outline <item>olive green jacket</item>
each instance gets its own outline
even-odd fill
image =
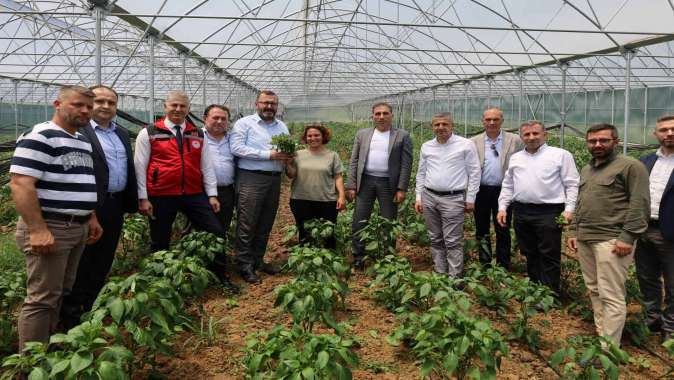
[[[618,155],[614,152],[607,160],[597,165],[594,159],[583,168],[581,172],[578,198],[574,217],[569,227],[569,235],[583,241],[591,243],[601,242],[616,239],[631,245],[647,229],[650,211],[649,175],[644,165],[634,158]]]

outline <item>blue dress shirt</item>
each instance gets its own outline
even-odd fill
[[[501,130],[495,141],[491,139],[485,134],[484,144],[484,164],[482,171],[481,184],[491,186],[501,186],[503,179],[503,174],[502,170],[501,159],[503,140],[503,130]],[[490,147],[494,144],[499,155],[494,154],[494,150]]]
[[[217,186],[227,186],[233,184],[234,180],[234,172],[235,166],[234,157],[231,152],[230,147],[230,138],[231,134],[227,134],[219,141],[211,137],[204,128],[204,132],[209,148],[209,152],[217,180]]]
[[[92,118],[91,123],[101,146],[104,152],[109,173],[108,180],[108,192],[121,192],[126,188],[127,180],[127,157],[126,150],[121,140],[115,131],[117,127],[115,123],[111,122],[108,128],[101,128]]]
[[[271,140],[273,136],[281,134],[289,134],[288,127],[281,121],[276,119],[270,124],[263,122],[257,113],[239,119],[235,124],[230,134],[230,148],[232,153],[239,158],[238,163],[238,167],[242,169],[252,170],[275,171],[281,172],[283,169],[283,162],[276,160],[269,160],[272,152]]]

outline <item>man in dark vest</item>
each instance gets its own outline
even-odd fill
[[[172,226],[178,211],[184,213],[196,229],[208,231],[218,236],[224,236],[224,231],[215,214],[220,208],[217,196],[217,182],[215,173],[204,138],[204,132],[187,120],[190,106],[188,95],[179,91],[169,92],[164,104],[166,116],[139,132],[136,142],[134,160],[138,186],[139,211],[150,218],[151,249],[155,251],[169,248]],[[228,281],[225,269],[225,252],[222,252],[210,268],[218,277],[225,288],[233,292],[239,290]]]
[[[104,284],[113,262],[123,224],[124,213],[133,213],[138,211],[138,201],[136,179],[128,130],[118,125],[114,120],[116,116],[118,96],[114,89],[104,86],[95,86],[90,89],[95,93],[92,118],[90,124],[79,130],[91,143],[98,202],[95,213],[103,230],[103,236],[96,242],[86,247],[80,259],[76,279],[70,294],[65,294],[61,310],[61,323],[66,330],[78,325],[82,314],[89,311]]]

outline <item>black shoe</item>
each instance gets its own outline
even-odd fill
[[[241,270],[240,274],[243,280],[247,282],[252,284],[256,284],[261,283],[261,279],[256,274],[252,268],[248,268],[250,269],[245,269]]]
[[[364,259],[360,258],[355,258],[357,259],[354,259],[352,264],[355,269],[359,271],[363,271],[365,268],[365,266]]]
[[[239,286],[230,281],[228,278],[222,278],[220,281],[220,286],[227,292],[232,295],[236,295],[240,294],[240,290]]]
[[[267,274],[271,275],[275,275],[280,273],[281,272],[280,268],[270,263],[268,263],[262,262],[259,268],[260,271]]]

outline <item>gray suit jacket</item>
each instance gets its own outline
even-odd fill
[[[524,144],[518,135],[503,131],[502,153],[499,155],[502,171],[502,175],[505,175],[508,166],[509,160],[512,154],[521,150],[524,148]],[[477,150],[482,170],[484,168],[485,154],[485,131],[471,138],[471,140],[475,143]]]
[[[407,192],[411,173],[413,157],[413,146],[408,132],[395,128],[391,128],[388,150],[389,156],[388,163],[389,183],[393,191],[401,190]],[[358,131],[355,138],[351,156],[347,180],[345,189],[354,189],[358,192],[360,188],[372,137],[374,133],[374,128],[366,128]]]

